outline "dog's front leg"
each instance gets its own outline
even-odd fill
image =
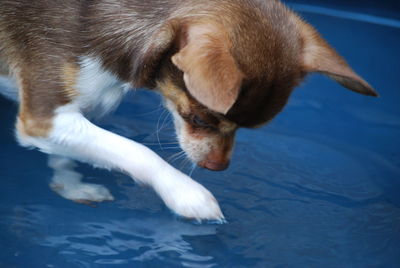
[[[178,214],[188,218],[203,219],[222,219],[223,217],[217,202],[211,193],[204,187],[170,165],[148,148],[138,143],[110,132],[94,125],[81,114],[68,106],[57,109],[51,123],[51,130],[46,137],[34,137],[27,134],[21,120],[18,124],[18,138],[22,145],[34,146],[47,153],[65,156],[89,163],[103,168],[120,170],[127,173],[139,182],[152,186],[164,201],[166,205]]]

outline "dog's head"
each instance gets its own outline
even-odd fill
[[[228,166],[236,130],[240,127],[258,127],[269,121],[282,110],[292,91],[309,72],[319,72],[327,75],[348,89],[367,95],[376,96],[375,91],[347,65],[345,61],[323,40],[313,27],[303,21],[277,1],[266,1],[256,4],[249,1],[232,1],[232,5],[204,7],[200,13],[194,6],[190,11],[179,11],[175,18],[154,37],[155,41],[144,54],[143,63],[145,67],[140,74],[143,84],[152,77],[166,99],[166,105],[173,115],[177,134],[180,144],[191,160],[206,168],[213,170],[223,170]]]

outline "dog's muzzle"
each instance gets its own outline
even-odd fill
[[[220,162],[221,161],[204,160],[200,162],[197,164],[201,167],[214,171],[222,171],[228,168],[230,161],[228,160]]]

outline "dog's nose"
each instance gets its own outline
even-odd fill
[[[221,162],[214,161],[210,160],[205,160],[200,162],[199,161],[198,165],[204,168],[214,171],[220,171],[224,170],[228,168],[230,162],[229,160]]]

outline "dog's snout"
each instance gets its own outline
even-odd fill
[[[199,166],[213,171],[222,171],[228,168],[230,161],[231,153],[233,145],[233,135],[228,138],[224,137],[216,140],[215,141],[211,149],[198,163]]]
[[[198,165],[204,168],[214,171],[222,171],[228,168],[230,161],[228,160],[222,161],[218,161],[210,160],[206,159],[206,160],[199,162]]]

